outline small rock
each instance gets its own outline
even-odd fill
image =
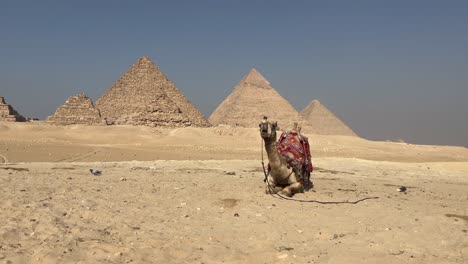
[[[240,214],[236,213],[235,212],[234,217],[239,217],[239,215]]]
[[[228,171],[230,172],[225,172],[226,175],[235,175],[237,174],[233,171]]]
[[[256,213],[257,218],[258,217],[261,217],[263,215],[260,213]]]
[[[119,181],[127,181],[127,178],[123,177],[119,179],[121,180]]]
[[[290,251],[294,249],[295,248],[283,246],[280,246],[276,249],[279,251]]]
[[[404,186],[402,186],[397,189],[396,190],[396,191],[401,192],[406,192],[407,190],[408,189]]]
[[[286,259],[288,256],[288,254],[281,254],[283,255],[279,255],[278,258],[279,259]]]
[[[119,257],[123,255],[123,253],[121,252],[116,252],[114,255],[114,256]]]
[[[298,233],[301,234],[304,232],[301,230],[297,230]]]

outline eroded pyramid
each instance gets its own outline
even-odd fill
[[[4,97],[1,97],[0,95],[0,121],[17,122],[23,122],[27,120],[22,116],[16,111],[15,112],[14,108],[6,103]]]
[[[47,122],[52,124],[63,125],[84,124],[88,125],[101,124],[102,122],[101,116],[99,110],[95,106],[90,98],[89,98],[83,93],[77,95],[69,97],[66,101],[62,106],[58,107],[54,115],[48,117]]]
[[[237,84],[237,85],[230,94],[217,108],[212,114],[209,119],[210,123],[215,124],[226,124],[234,126],[253,127],[257,127],[263,116],[267,116],[270,121],[278,121],[278,125],[282,128],[292,128],[293,123],[298,121],[299,117],[297,112],[291,104],[277,92],[263,76],[254,68]]]
[[[120,124],[143,125],[159,127],[207,126],[209,126],[209,123],[200,111],[192,105],[189,101],[148,57],[144,56],[136,61],[109,89],[103,96],[96,101],[96,106],[101,111],[101,116],[106,119],[108,123]]]
[[[336,135],[357,136],[357,134],[341,120],[337,116],[321,103],[317,100],[314,100],[309,103],[310,104],[300,112],[300,116],[303,118],[304,122],[302,122],[303,129],[307,132],[311,132],[315,134],[330,135]]]

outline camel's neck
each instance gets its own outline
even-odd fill
[[[278,168],[282,166],[282,160],[276,148],[276,137],[272,138],[274,139],[266,138],[264,139],[265,147],[268,157],[271,169],[272,168],[273,169]]]

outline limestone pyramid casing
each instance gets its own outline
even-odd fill
[[[144,56],[137,60],[108,90],[102,97],[97,100],[96,105],[101,112],[102,117],[106,118],[108,122],[120,124],[142,125],[164,127],[201,126],[209,126],[209,122],[205,118],[175,86],[153,62],[148,57]]]
[[[332,112],[326,107],[317,100],[314,100],[309,103],[309,105],[302,110],[300,114],[304,121],[302,126],[305,131],[309,132],[309,131],[315,134],[330,135],[336,135],[357,136],[357,134],[341,120]]]
[[[288,129],[292,127],[294,122],[298,121],[299,117],[297,112],[291,104],[277,92],[263,76],[254,68],[253,68],[237,85],[230,94],[217,108],[212,114],[208,120],[213,124],[226,124],[234,126],[253,127],[257,127],[264,115],[271,121],[277,121],[280,128]]]
[[[1,97],[0,95],[0,121],[17,122],[23,122],[27,120],[22,116],[16,111],[15,112],[14,108],[6,103],[4,97]]]
[[[91,99],[87,97],[83,92],[81,94],[69,97],[66,101],[64,105],[58,107],[54,115],[48,117],[47,122],[50,123],[60,125],[87,124],[88,125],[101,124],[102,122],[101,116],[99,111],[94,105]]]

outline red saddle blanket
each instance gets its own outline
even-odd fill
[[[313,166],[311,160],[310,148],[308,138],[302,135],[296,131],[292,130],[283,132],[278,141],[276,147],[280,155],[285,158],[290,167],[292,167],[299,175],[300,179],[303,184],[308,182],[311,174],[313,170]]]

